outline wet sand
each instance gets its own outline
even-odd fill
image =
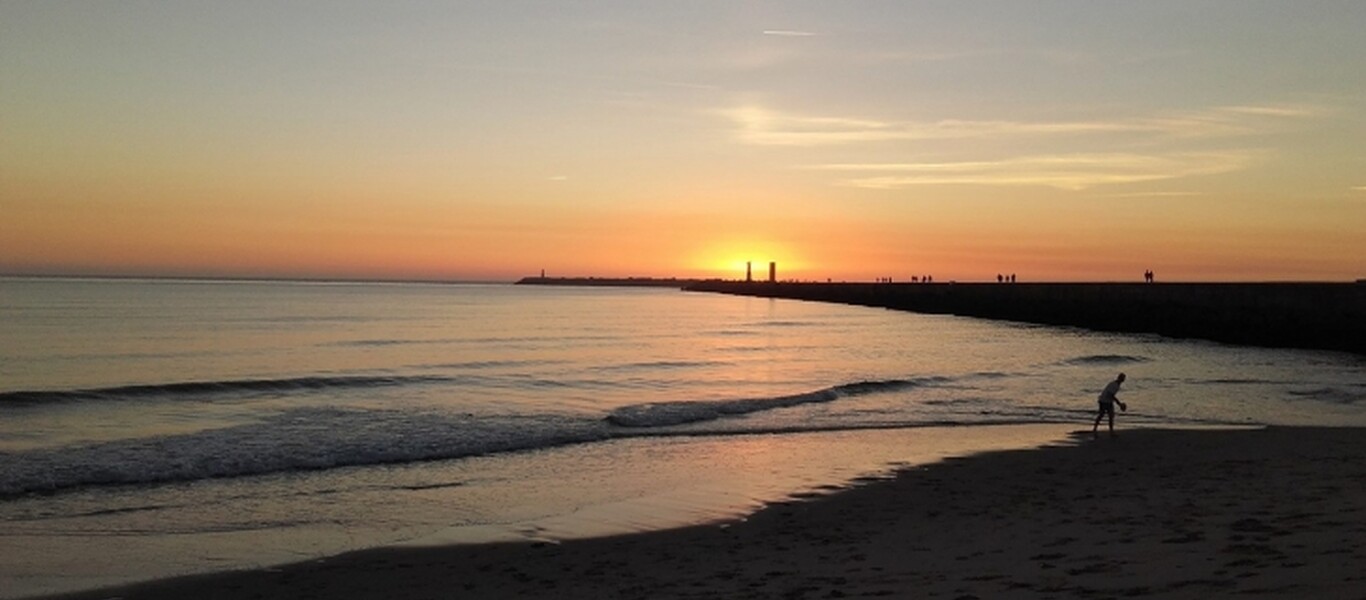
[[[1366,429],[1272,428],[1259,430],[1125,430],[1118,437],[1079,435],[1075,445],[990,453],[915,468],[829,496],[773,505],[745,520],[660,532],[564,542],[371,550],[279,568],[189,577],[63,596],[67,598],[809,598],[1198,598],[1239,595],[1262,598],[1366,598]]]

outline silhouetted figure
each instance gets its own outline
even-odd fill
[[[1009,280],[1012,284],[1016,282],[1016,276],[1013,272],[1009,277]]]
[[[1004,280],[1003,276],[1001,274],[997,274],[996,278],[997,278],[998,283],[1002,283]]]
[[[1118,403],[1122,411],[1127,411],[1127,405],[1117,398],[1120,387],[1127,377],[1121,371],[1116,379],[1107,384],[1098,397],[1099,408],[1093,427],[1093,436],[1098,435],[1098,427],[1102,419],[1108,415],[1109,421],[1109,429],[1111,436],[1115,436],[1114,427],[1114,404]]]

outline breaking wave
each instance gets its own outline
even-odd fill
[[[591,415],[480,415],[425,411],[302,407],[280,412],[258,422],[196,432],[0,454],[0,498],[37,493],[56,493],[90,487],[158,484],[324,470],[335,468],[444,460],[643,436],[697,434],[691,430],[669,432],[660,428],[849,397],[901,390],[949,381],[939,376],[916,379],[854,382],[801,394],[751,399],[640,404],[616,409],[604,418]],[[135,386],[65,393],[103,395],[210,393],[220,389],[308,389],[321,386],[403,385],[387,378],[310,378],[302,379]],[[776,430],[806,431],[805,425]],[[743,430],[726,432],[741,435],[758,431]],[[826,425],[814,429],[845,429]]]
[[[421,383],[446,382],[451,378],[432,376],[353,376],[323,377],[315,376],[295,378],[232,380],[135,385],[101,388],[65,390],[17,391],[0,393],[0,406],[8,404],[32,404],[63,401],[149,398],[154,397],[170,398],[227,395],[247,393],[292,392],[333,389],[389,387]]]
[[[620,427],[647,428],[667,426],[713,420],[728,416],[739,415],[812,403],[828,402],[847,397],[899,390],[946,382],[948,378],[936,377],[901,380],[868,381],[845,384],[805,393],[772,397],[745,399],[705,401],[685,401],[650,403],[627,406],[613,410],[606,418],[607,422]]]
[[[343,467],[419,462],[543,448],[598,440],[608,436],[599,419],[575,419],[548,415],[484,417],[412,411],[305,408],[282,412],[261,422],[192,433],[106,442],[83,446],[0,453],[0,498],[35,493],[53,493],[85,487],[168,483],[320,470]]]
[[[1122,355],[1107,355],[1092,355],[1077,357],[1065,360],[1063,364],[1083,366],[1094,365],[1108,365],[1149,362],[1151,359],[1142,356]]]

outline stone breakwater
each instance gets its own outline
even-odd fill
[[[1118,332],[1158,334],[1171,337],[1204,339],[1233,344],[1345,351],[1366,355],[1366,283],[1027,283],[1023,284],[959,283],[779,283],[703,281],[684,288],[693,291],[850,304],[927,313],[957,315]]]

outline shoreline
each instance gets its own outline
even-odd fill
[[[686,291],[838,303],[931,314],[945,314],[1123,333],[1150,333],[1176,338],[1193,338],[1238,345],[1337,351],[1366,355],[1366,284],[1352,283],[838,283],[706,281],[687,286]]]
[[[0,551],[0,598],[19,598],[102,589],[193,575],[270,568],[378,548],[426,548],[494,543],[550,542],[657,531],[742,519],[771,503],[828,494],[869,478],[886,478],[898,467],[923,464],[987,451],[1037,447],[1067,439],[1068,426],[1059,423],[821,431],[622,439],[601,444],[573,445],[541,452],[503,455],[452,464],[412,465],[387,482],[400,485],[383,494],[364,484],[354,494],[344,491],[353,485],[340,469],[337,478],[307,476],[289,489],[306,493],[299,507],[282,512],[265,505],[242,507],[226,518],[228,523],[253,523],[259,509],[280,523],[303,518],[304,527],[187,530],[167,535],[126,522],[75,546],[43,534],[7,538],[13,548],[25,547],[35,560]],[[172,488],[156,500],[107,498],[107,509],[165,504],[177,495]],[[157,518],[166,522],[201,522],[205,515],[167,509]],[[324,504],[310,510],[306,490],[328,490]],[[349,519],[348,524],[322,528],[307,526],[308,519]],[[217,496],[242,492],[223,489],[202,491],[195,496],[213,505]],[[79,523],[59,522],[53,529],[80,528]],[[481,499],[504,498],[495,509]],[[482,483],[449,486],[454,479]],[[499,473],[522,473],[521,477],[501,478]]]
[[[379,548],[275,568],[200,575],[48,597],[72,600],[120,598],[430,598],[775,597],[812,598],[859,596],[986,598],[1012,594],[1090,597],[1200,598],[1215,594],[1257,593],[1265,597],[1359,598],[1366,579],[1357,568],[1366,558],[1366,458],[1366,429],[1270,426],[1262,429],[1122,429],[1118,438],[1077,436],[1074,444],[1056,444],[1037,449],[987,452],[906,469],[889,479],[869,482],[825,496],[775,503],[740,521],[558,543],[533,542],[417,548]]]

